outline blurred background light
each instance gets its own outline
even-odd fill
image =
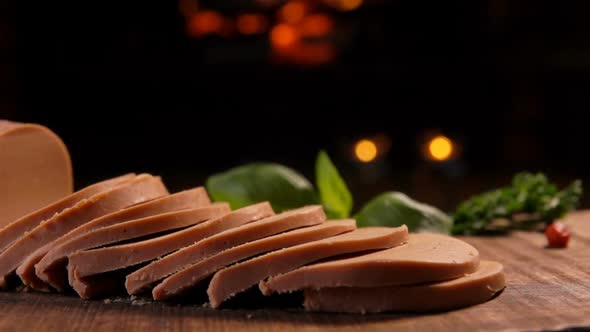
[[[333,7],[342,11],[351,11],[357,9],[363,4],[363,0],[325,0],[325,1],[328,5]]]
[[[304,18],[301,23],[301,32],[303,36],[310,37],[320,37],[324,36],[328,34],[332,31],[333,27],[333,22],[331,18],[327,15],[323,14],[313,14]]]
[[[343,9],[348,10],[360,5],[359,0],[338,0],[328,3],[329,6],[302,0],[276,1],[256,1],[250,6],[239,6],[228,11],[231,7],[220,6],[220,12],[211,8],[212,3],[196,0],[179,0],[179,11],[186,21],[187,36],[199,39],[209,36],[220,36],[230,39],[241,36],[264,36],[270,43],[258,43],[250,50],[243,53],[252,56],[260,56],[260,45],[270,46],[265,53],[270,56],[271,62],[275,63],[294,64],[306,66],[316,66],[328,64],[336,61],[341,52],[342,46],[337,37],[338,31],[335,23],[337,11]],[[213,48],[210,54],[216,62],[223,58],[216,57],[212,54],[224,53],[224,49]],[[238,54],[234,53],[229,58],[239,58]]]
[[[428,145],[428,152],[431,158],[438,161],[445,161],[451,158],[454,149],[453,142],[449,138],[445,136],[440,135],[431,139]]]
[[[354,152],[356,157],[360,162],[367,163],[371,162],[375,160],[378,154],[378,149],[376,144],[372,140],[366,139],[361,139],[355,144],[354,148]]]
[[[341,10],[348,11],[354,10],[358,8],[362,5],[363,1],[364,0],[340,0],[339,2],[340,6],[339,7]]]
[[[268,21],[265,15],[258,14],[242,14],[237,17],[236,24],[237,31],[242,34],[247,35],[252,35],[259,34],[263,33],[266,29],[268,25]]]
[[[224,17],[216,11],[210,10],[203,10],[198,12],[191,17],[188,22],[187,28],[188,32],[191,36],[198,37],[202,37],[206,35],[213,34],[221,34],[223,30],[224,26]]]
[[[271,42],[274,47],[279,48],[287,48],[294,45],[298,41],[299,37],[298,33],[293,26],[288,24],[282,23],[277,25],[271,30],[270,37]]]
[[[307,10],[307,6],[304,2],[300,1],[290,1],[285,4],[279,11],[279,19],[287,23],[293,24],[298,22],[302,20],[305,15]]]

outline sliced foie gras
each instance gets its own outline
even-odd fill
[[[308,288],[339,287],[343,286],[354,287],[370,287],[390,285],[405,285],[454,279],[476,271],[479,264],[479,254],[476,248],[461,240],[444,235],[436,234],[410,234],[406,244],[389,249],[349,258],[323,262],[302,267],[294,271],[270,278],[266,281],[261,282],[260,289],[265,295],[274,292],[286,292]]]
[[[39,225],[43,221],[51,218],[62,211],[73,206],[80,201],[88,198],[103,191],[108,190],[124,182],[134,178],[136,174],[127,174],[122,176],[110,179],[91,185],[46,206],[17,220],[14,221],[0,229],[0,253],[27,232]]]
[[[210,205],[210,200],[204,188],[200,187],[169,195],[136,205],[124,209],[93,220],[71,231],[55,241],[39,249],[33,254],[29,256],[21,266],[34,267],[36,275],[42,281],[61,291],[67,286],[67,274],[66,270],[67,260],[67,255],[80,250],[80,243],[83,247],[87,245],[84,241],[76,241],[75,239],[94,230],[123,222],[170,212]]]
[[[99,193],[81,201],[51,218],[43,222],[14,243],[0,254],[0,284],[5,285],[5,277],[13,272],[31,253],[60,237],[75,228],[89,221],[106,214],[114,212],[126,207],[168,194],[166,188],[159,177],[144,174],[110,189]]]
[[[159,300],[164,300],[180,296],[186,291],[199,283],[219,270],[232,264],[251,257],[271,251],[290,247],[305,243],[327,238],[352,231],[356,228],[356,222],[350,218],[346,220],[335,220],[329,221],[313,226],[294,230],[278,234],[240,245],[224,251],[193,264],[185,269],[181,270],[165,279],[153,289],[152,294],[154,299]]]
[[[82,236],[76,239],[82,244],[79,248],[93,248],[150,235],[155,235],[162,232],[179,229],[198,224],[210,219],[216,218],[231,211],[227,203],[215,203],[209,206],[172,212],[130,221],[99,229]],[[125,262],[127,257],[116,257],[112,256],[104,257],[96,254],[101,248],[84,251],[79,251],[68,256],[68,275],[69,283],[80,296],[84,298],[91,297],[86,291],[83,278],[98,274],[105,271],[105,266],[112,266],[116,261]]]
[[[318,205],[312,205],[289,211],[228,230],[195,243],[148,265],[128,275],[126,279],[126,288],[129,294],[136,294],[146,289],[151,288],[152,284],[193,263],[224,250],[252,241],[283,232],[298,228],[319,224],[325,221],[326,217],[322,207]]]
[[[78,267],[78,274],[84,276],[114,271],[152,260],[179,249],[195,243],[203,239],[224,231],[275,214],[269,202],[265,202],[242,208],[188,228],[165,235],[141,241],[91,250],[80,253],[80,258],[74,258],[73,266],[79,261],[92,262],[100,262],[100,265],[93,265],[90,271]],[[87,248],[85,241],[82,248],[80,243],[76,243],[77,249],[73,253]]]
[[[502,265],[496,262],[482,261],[477,271],[463,277],[443,282],[410,286],[390,286],[361,288],[363,287],[347,287],[312,289],[305,289],[304,307],[309,311],[361,313],[444,311],[479,304],[491,299],[506,286]]]
[[[39,125],[11,122],[0,119],[0,228],[16,220],[72,193],[73,187],[73,181],[71,161],[66,147],[60,138],[48,128]]]
[[[407,227],[403,226],[394,228],[378,227],[370,227],[358,229],[351,232],[275,251],[234,265],[219,271],[213,277],[207,291],[211,306],[215,308],[219,307],[221,303],[238,293],[247,289],[268,277],[288,272],[306,264],[325,258],[338,255],[376,249],[388,248],[399,245],[405,242],[408,234]]]

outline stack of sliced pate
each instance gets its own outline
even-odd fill
[[[360,313],[371,312],[448,310],[486,302],[506,286],[500,263],[480,260],[477,249],[456,238],[438,234],[408,234],[407,226],[357,228],[354,219],[327,220],[321,205],[307,206],[276,214],[267,201],[231,211],[229,204],[221,202],[212,203],[205,189],[201,187],[170,194],[159,177],[148,174],[128,174],[94,184],[73,193],[68,192],[71,171],[64,162],[63,170],[54,172],[64,174],[60,191],[47,193],[54,200],[39,209],[15,217],[0,229],[0,285],[4,288],[21,283],[33,290],[63,292],[71,288],[82,298],[106,297],[121,291],[130,295],[149,294],[156,300],[173,300],[184,296],[203,284],[209,283],[206,291],[212,308],[218,308],[229,299],[255,286],[265,295],[304,291],[304,308],[311,311],[346,312]],[[42,130],[34,127],[24,140],[55,139]],[[62,150],[56,148],[43,158],[64,159]],[[2,142],[2,128],[0,123],[0,146]],[[0,197],[7,197],[7,192],[0,192]],[[0,191],[15,190],[8,186]]]

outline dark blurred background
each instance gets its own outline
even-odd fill
[[[235,0],[107,1],[93,2],[61,0],[36,4],[8,2],[0,5],[0,118],[44,124],[63,137],[73,157],[77,187],[128,171],[160,173],[173,191],[202,184],[208,175],[251,161],[274,161],[296,168],[313,180],[314,159],[320,148],[328,151],[352,189],[358,206],[382,190],[398,190],[447,210],[472,194],[507,183],[516,171],[542,171],[561,186],[579,177],[590,184],[587,128],[590,108],[590,1],[487,0],[481,1],[289,0]]]

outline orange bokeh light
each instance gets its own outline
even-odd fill
[[[337,5],[340,10],[348,11],[357,9],[358,8],[363,4],[363,0],[337,0]]]
[[[197,13],[191,17],[187,24],[187,28],[188,32],[191,36],[200,37],[208,34],[221,33],[223,29],[224,25],[224,17],[215,11],[209,10],[205,10]]]
[[[428,153],[431,159],[438,161],[445,161],[451,158],[453,154],[454,150],[454,145],[451,139],[445,136],[440,135],[431,139],[428,144]]]
[[[379,152],[377,145],[371,140],[367,139],[363,139],[359,141],[354,145],[354,152],[355,156],[358,160],[362,162],[367,163],[371,162],[375,160]]]
[[[270,37],[271,42],[274,47],[281,48],[287,48],[292,46],[296,44],[299,38],[299,35],[295,28],[287,24],[278,24],[271,30]]]
[[[279,12],[279,16],[280,20],[284,21],[284,22],[293,24],[301,21],[304,17],[307,11],[307,7],[305,3],[301,1],[290,1],[281,8]]]
[[[268,21],[265,16],[258,14],[243,14],[238,16],[236,23],[236,28],[241,34],[250,35],[263,33],[266,29],[268,25]]]
[[[330,33],[333,28],[333,23],[332,19],[328,16],[324,14],[316,14],[305,17],[301,23],[301,31],[303,36],[317,37],[324,36]]]

